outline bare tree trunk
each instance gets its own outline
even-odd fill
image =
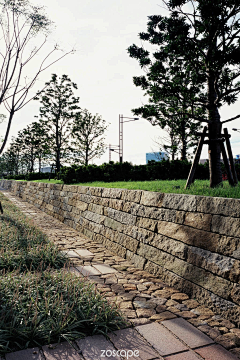
[[[210,185],[210,187],[215,187],[222,184],[221,158],[221,152],[220,143],[215,140],[221,137],[221,131],[222,125],[220,121],[220,116],[217,108],[215,105],[215,109],[210,110],[209,113],[209,119],[211,119],[211,121],[208,126],[209,134],[209,140],[214,140],[209,142],[208,150],[209,158]]]
[[[8,138],[11,125],[12,119],[14,114],[14,110],[12,110],[9,115],[8,124],[4,139],[4,140],[0,149],[0,156],[3,151],[6,144]]]

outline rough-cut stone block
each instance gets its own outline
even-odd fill
[[[218,244],[220,237],[219,235],[205,231],[192,228],[186,226],[167,222],[163,221],[158,221],[157,227],[158,233],[169,237],[183,242],[187,244],[195,246],[212,251],[215,251],[218,246]]]
[[[154,238],[155,234],[156,233],[147,230],[143,228],[140,228],[136,226],[125,226],[123,230],[124,233],[144,243],[148,243],[149,242]]]
[[[102,192],[104,188],[98,187],[89,187],[87,192],[85,192],[89,195],[96,196],[100,196],[100,197],[102,196]]]
[[[113,240],[117,242],[127,249],[130,250],[135,253],[137,250],[138,244],[139,242],[137,240],[130,237],[126,235],[121,233],[122,234],[117,234],[117,236]]]
[[[150,263],[154,263],[159,266],[159,265],[164,269],[174,273],[184,279],[192,282],[197,285],[202,287],[207,290],[211,291],[217,295],[223,298],[228,299],[230,292],[233,286],[230,281],[228,281],[205,270],[192,265],[169,254],[161,252],[159,250],[146,246],[148,245],[140,244],[137,254],[146,258],[149,259],[145,266],[145,270],[155,274],[157,273],[152,272]],[[163,278],[164,282],[166,280]],[[158,273],[159,267],[157,271]],[[185,288],[183,291],[185,292]]]
[[[74,185],[64,185],[63,187],[63,191],[66,191],[72,193],[77,193],[78,189],[78,186]]]
[[[140,204],[148,206],[153,206],[160,207],[162,206],[162,202],[163,200],[164,194],[155,192],[142,191],[142,194]]]
[[[132,251],[127,250],[126,255],[126,259],[131,260],[132,263],[138,268],[143,269],[144,265],[146,261],[146,259],[145,258],[135,254],[136,253],[130,252]]]
[[[92,221],[99,224],[103,224],[105,219],[105,216],[97,214],[98,213],[94,213],[90,211],[86,210],[87,211],[82,212],[81,216],[85,218],[90,221]]]
[[[173,209],[180,210],[188,211],[192,212],[196,211],[197,198],[198,197],[193,195],[177,194],[164,194],[162,205],[163,208]]]
[[[89,189],[89,187],[85,186],[78,186],[78,193],[81,194],[86,194]]]
[[[79,197],[81,201],[87,203],[88,204],[92,202],[92,196],[85,194],[80,194],[80,197]]]
[[[230,294],[231,298],[233,301],[234,302],[239,305],[240,305],[240,285],[238,284],[234,284],[232,288],[233,289],[228,289],[230,290]]]
[[[181,242],[172,239],[165,236],[164,235],[154,234],[154,237],[149,237],[143,241],[141,242],[145,243],[165,252],[167,252],[175,256],[184,260],[186,260],[188,248],[189,248],[187,245]]]
[[[106,217],[104,221],[104,224],[105,226],[117,231],[122,232],[123,226],[121,223],[113,219]]]
[[[109,217],[117,221],[127,225],[135,225],[136,221],[136,216],[134,216],[130,214],[126,213],[110,208],[105,208],[105,214]]]
[[[102,197],[113,198],[117,199],[121,199],[122,191],[124,190],[120,189],[108,188],[104,188],[102,193]]]
[[[225,235],[236,237],[240,238],[240,218],[236,218],[226,217],[218,215],[214,215],[213,217],[212,224],[212,231],[215,232]]]
[[[109,199],[109,207],[117,210],[121,211],[123,210],[123,206],[124,202],[122,200],[114,199]]]
[[[130,202],[139,203],[141,198],[142,192],[143,191],[137,190],[122,190],[122,200],[124,200]]]
[[[185,218],[184,225],[190,226],[198,229],[203,230],[210,231],[211,229],[212,215],[208,214],[196,213],[188,213],[190,212],[186,213]]]
[[[142,227],[140,228],[144,228],[151,231],[156,232],[157,228],[157,221],[151,219],[143,218],[139,218],[137,222],[137,226]]]
[[[82,201],[76,201],[76,205],[75,205],[77,209],[81,210],[79,211],[83,211],[87,210],[88,206],[88,203],[86,203]]]
[[[100,214],[98,215],[103,215],[103,213],[104,207],[102,205],[98,205],[93,203],[90,203],[88,207],[88,210],[95,213]]]
[[[198,212],[214,214],[219,215],[229,216],[236,217],[240,217],[240,199],[233,199],[218,197],[212,197],[198,196],[197,199],[197,210]]]
[[[187,261],[192,264],[210,271],[224,278],[229,279],[232,281],[238,281],[240,274],[240,267],[239,261],[233,259],[225,256],[202,249],[195,247],[189,246],[187,252]]]

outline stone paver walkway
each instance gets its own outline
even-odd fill
[[[214,360],[236,360],[240,358],[240,331],[231,322],[216,315],[208,308],[200,305],[197,300],[190,299],[187,295],[169,286],[159,279],[144,271],[137,269],[128,261],[112,253],[102,245],[89,239],[50,216],[18,198],[9,192],[0,189],[21,211],[31,218],[34,222],[71,260],[71,266],[69,270],[80,276],[88,276],[89,280],[94,283],[98,291],[111,302],[116,302],[128,320],[132,323],[133,327],[119,330],[109,336],[109,340],[105,339],[101,334],[77,340],[75,344],[77,351],[72,348],[68,343],[64,342],[55,347],[54,345],[20,351],[6,355],[4,360],[96,360],[105,359],[118,360],[122,359],[163,360],[195,360],[199,359]]]

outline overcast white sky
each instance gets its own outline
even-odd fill
[[[69,55],[54,65],[40,76],[36,90],[40,89],[50,78],[52,73],[59,75],[66,74],[79,86],[75,95],[80,97],[80,106],[87,109],[92,113],[99,113],[110,125],[107,133],[106,144],[118,145],[118,119],[120,114],[126,117],[132,117],[131,109],[138,107],[147,102],[142,91],[133,84],[132,77],[143,74],[136,60],[129,57],[126,49],[134,43],[140,46],[140,41],[138,37],[139,32],[145,31],[149,15],[163,14],[161,0],[53,0],[43,1],[31,0],[32,3],[46,6],[46,12],[51,20],[55,22],[55,29],[50,38],[49,46],[56,42],[67,51],[73,47],[77,50],[74,55]],[[144,164],[146,160],[146,153],[158,150],[153,141],[164,132],[159,128],[154,127],[145,120],[141,120],[124,124],[123,145],[123,161],[130,161],[136,164]],[[16,136],[18,131],[22,129],[35,120],[34,116],[39,114],[39,105],[38,101],[33,101],[15,115],[9,137]],[[240,129],[240,120],[236,120],[226,125],[232,136],[231,140],[234,155],[240,154],[240,134],[230,130],[234,127]],[[240,114],[240,101],[233,106],[221,109],[222,120]],[[100,164],[108,161],[109,155],[107,150],[102,158],[93,162]],[[207,158],[207,145],[204,146],[202,158]],[[118,161],[118,154],[112,152],[112,160]],[[0,127],[1,133],[4,129],[3,123]]]

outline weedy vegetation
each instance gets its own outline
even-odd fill
[[[0,216],[0,302],[0,355],[27,348],[55,343],[66,340],[71,344],[73,340],[87,335],[100,334],[105,335],[127,324],[116,304],[111,304],[97,292],[95,286],[87,280],[68,271],[69,265],[68,260],[46,236],[9,201],[0,193],[0,200],[3,204],[4,214]]]

